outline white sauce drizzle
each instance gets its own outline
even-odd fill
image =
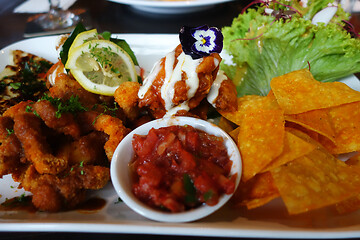
[[[223,81],[227,79],[227,77],[224,73],[224,71],[220,70],[219,70],[215,80],[212,85],[210,90],[207,96],[207,100],[209,103],[215,107],[215,101],[217,98],[219,94],[219,90]]]
[[[63,66],[59,64],[54,70],[54,71],[49,74],[48,76],[48,80],[51,85],[51,86],[55,86],[56,80],[56,79],[60,73],[64,73],[67,74],[67,73],[64,67],[61,67]]]
[[[193,60],[190,56],[183,53],[180,54],[177,59],[178,61],[174,68],[175,58],[175,50],[166,55],[164,66],[165,70],[165,76],[163,84],[160,90],[162,99],[164,100],[166,113],[164,117],[171,116],[175,114],[180,110],[189,111],[188,100],[192,98],[196,93],[199,86],[199,79],[197,74],[196,69],[203,59],[202,58]],[[182,80],[182,72],[186,73],[187,78],[185,81],[188,87],[187,96],[187,100],[178,105],[174,106],[173,100],[175,92],[175,87],[174,87],[177,82]],[[149,75],[145,78],[143,87],[141,86],[137,96],[142,99],[145,95],[153,83],[161,68],[160,62],[158,62],[153,68]],[[219,65],[219,60],[214,58],[214,63],[216,67]]]
[[[159,63],[162,61],[158,61],[153,67],[149,75],[144,79],[143,84],[140,88],[138,92],[138,97],[141,99],[143,99],[145,95],[151,86],[152,86],[153,82],[158,74],[161,68],[161,64]]]

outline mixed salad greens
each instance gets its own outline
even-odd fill
[[[222,63],[221,67],[234,82],[237,88],[238,96],[255,94],[260,95],[267,95],[270,90],[270,82],[272,78],[300,69],[309,68],[314,77],[319,81],[326,82],[334,81],[353,73],[360,72],[360,40],[355,37],[359,35],[350,33],[351,27],[348,22],[349,16],[334,0],[316,0],[300,1],[278,0],[260,0],[252,2],[257,4],[247,9],[234,19],[232,25],[221,29],[224,36],[224,49],[232,58],[232,63]],[[312,20],[316,13],[330,6],[338,9],[330,22],[314,24]]]

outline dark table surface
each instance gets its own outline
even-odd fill
[[[98,32],[107,31],[114,33],[177,33],[182,25],[197,26],[205,24],[212,26],[216,26],[220,28],[231,24],[233,18],[237,16],[241,10],[249,1],[245,0],[239,0],[217,5],[213,8],[198,12],[178,15],[152,14],[138,11],[128,6],[104,0],[77,0],[75,4],[69,9],[73,10],[84,9],[86,12],[86,23],[89,28],[97,28]],[[188,239],[210,239],[203,237],[189,237],[158,235],[114,234],[74,233],[61,233],[47,232],[43,233],[33,232],[28,233],[20,231],[18,232],[0,232],[0,240],[9,239],[73,239],[81,240],[106,239]],[[25,0],[0,0],[0,49],[10,44],[24,39],[24,34],[26,27],[26,23],[34,14],[13,13],[13,9]],[[351,20],[357,29],[360,29],[359,19],[359,15],[355,15]]]
[[[235,1],[217,5],[213,8],[193,13],[181,14],[155,14],[146,12],[142,12],[131,7],[125,5],[104,0],[77,0],[74,5],[69,9],[73,10],[84,9],[86,12],[84,20],[89,28],[97,28],[98,32],[109,31],[113,33],[178,33],[179,29],[184,25],[193,26],[198,26],[206,24],[219,27],[230,25],[233,18],[239,14],[244,4],[248,0]],[[0,49],[14,42],[24,39],[24,32],[26,28],[26,23],[28,18],[33,16],[34,14],[13,13],[13,9],[25,0],[0,0]]]

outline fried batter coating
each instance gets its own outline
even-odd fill
[[[74,167],[64,176],[45,174],[39,174],[33,166],[30,166],[26,172],[22,184],[25,190],[32,192],[33,196],[32,201],[35,207],[43,211],[55,212],[67,209],[72,209],[85,200],[86,194],[85,190],[88,189],[96,190],[105,186],[110,178],[109,168],[98,166],[85,165]]]
[[[6,110],[3,114],[3,116],[9,117],[13,119],[15,118],[15,116],[20,114],[28,112],[26,111],[27,107],[32,105],[35,102],[31,101],[23,101],[13,106]]]
[[[115,100],[123,110],[127,118],[133,121],[138,118],[139,114],[138,102],[139,98],[138,97],[138,93],[140,86],[140,84],[136,82],[124,82],[117,88],[114,94]]]
[[[38,172],[42,174],[43,173],[55,174],[59,173],[64,170],[67,166],[67,160],[57,157],[52,154],[51,149],[47,141],[45,132],[44,132],[41,119],[36,116],[32,113],[24,113],[15,116],[14,121],[14,131],[16,136],[20,141],[24,150],[26,158],[33,164]]]
[[[49,101],[45,100],[41,100],[32,105],[36,113],[38,114],[48,127],[65,134],[65,135],[69,135],[76,139],[80,137],[80,128],[78,124],[75,120],[73,115],[70,113],[62,113],[60,117],[57,117],[56,112],[57,112],[57,108],[50,103]]]
[[[144,81],[144,85],[139,89],[139,107],[144,107],[148,108],[152,115],[156,118],[162,117],[166,114],[175,115],[177,111],[188,111],[197,107],[210,91],[211,86],[215,79],[218,71],[221,58],[216,52],[199,60],[192,60],[190,56],[185,56],[180,44],[175,50],[162,59],[160,61],[149,75]]]
[[[236,88],[234,84],[231,80],[227,78],[227,79],[222,82],[219,91],[218,95],[214,102],[214,104],[215,108],[219,110],[228,112],[232,112],[237,110],[237,93]]]
[[[81,137],[77,140],[70,142],[65,143],[58,152],[58,156],[64,156],[64,158],[68,158],[68,165],[70,166],[82,164],[93,165],[98,165],[107,166],[109,162],[105,154],[104,145],[108,139],[108,136],[102,132],[94,131],[86,135]]]
[[[24,155],[21,144],[13,132],[13,122],[11,118],[7,117],[0,117],[0,134],[1,138],[0,153],[0,177],[11,173],[13,174],[13,178],[19,180],[23,170],[21,162],[24,157]]]
[[[85,107],[91,107],[98,103],[99,103],[99,96],[95,94],[91,93],[87,91],[71,76],[67,74],[62,71],[56,71],[56,67],[49,70],[49,78],[53,79],[54,83],[49,89],[50,93],[50,96],[56,98],[60,98],[65,101],[70,99],[73,96],[78,96],[80,102],[84,104]],[[50,75],[52,74],[51,70],[55,71],[55,76]],[[62,63],[56,63],[63,67]]]
[[[114,152],[116,148],[122,139],[128,134],[130,130],[125,127],[120,119],[113,117],[109,115],[99,115],[96,119],[94,123],[94,127],[96,131],[101,131],[109,135],[109,140],[105,143],[104,148],[109,161],[111,161]]]
[[[7,139],[10,134],[10,131],[13,130],[13,121],[10,117],[6,117],[2,116],[1,118],[0,116],[0,143],[2,143]]]
[[[0,177],[7,174],[11,174],[14,180],[20,183],[23,188],[33,194],[32,200],[35,207],[40,210],[54,212],[73,208],[86,199],[86,193],[88,189],[96,190],[105,186],[110,179],[109,162],[118,144],[129,131],[123,124],[126,118],[123,110],[117,106],[114,97],[102,96],[88,92],[69,74],[64,71],[64,67],[60,61],[49,70],[47,77],[49,92],[40,100],[36,102],[30,101],[23,101],[7,109],[0,119]],[[137,118],[136,112],[132,108],[132,101],[137,105],[137,100],[128,100],[121,105],[126,111],[129,118]],[[136,87],[132,91],[138,91]]]

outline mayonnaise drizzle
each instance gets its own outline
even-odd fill
[[[138,92],[138,97],[141,99],[143,99],[146,93],[152,85],[161,68],[161,64],[159,63],[162,61],[158,61],[153,67],[149,75],[144,79],[143,84],[140,88]]]
[[[196,69],[203,59],[193,59],[188,55],[182,52],[177,58],[177,63],[174,68],[175,60],[175,50],[166,55],[165,62],[164,61],[165,76],[163,84],[160,90],[161,97],[164,101],[166,113],[164,117],[170,116],[176,114],[180,110],[184,110],[189,111],[188,100],[190,99],[195,95],[199,86],[199,81],[198,74],[196,71]],[[182,80],[182,72],[186,73],[187,78],[185,81],[188,87],[187,96],[187,101],[175,106],[173,102],[175,91],[175,85],[177,82]],[[153,68],[149,75],[145,78],[143,87],[141,86],[137,96],[142,99],[145,95],[153,83],[153,82],[161,69],[160,61]],[[215,66],[217,67],[220,61],[216,59],[214,61]]]
[[[64,73],[67,74],[66,70],[63,66],[59,64],[48,76],[47,79],[48,77],[48,82],[49,82],[51,86],[55,86],[56,80],[56,79],[60,73]]]
[[[212,85],[210,90],[207,96],[207,101],[215,107],[215,101],[217,98],[219,94],[219,90],[223,81],[227,79],[227,77],[224,73],[224,71],[220,70],[219,70],[216,78]]]

